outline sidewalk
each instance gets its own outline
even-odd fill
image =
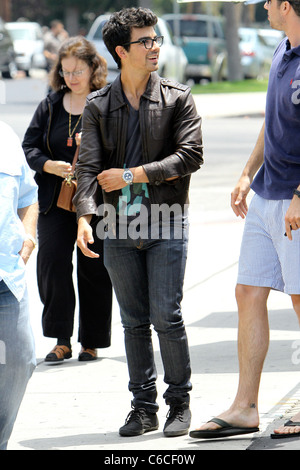
[[[299,365],[295,366],[291,359],[295,343],[299,338],[299,326],[288,297],[273,291],[269,300],[271,343],[262,378],[260,400],[261,432],[253,435],[221,440],[208,441],[191,439],[187,436],[176,438],[164,438],[162,431],[168,410],[162,398],[165,388],[157,338],[154,331],[153,338],[158,375],[158,393],[160,430],[135,438],[120,438],[118,431],[130,410],[131,395],[127,389],[128,377],[122,331],[117,303],[114,302],[112,347],[106,350],[99,350],[99,359],[92,363],[78,363],[79,346],[74,335],[73,358],[59,366],[45,366],[43,359],[53,346],[53,340],[43,338],[40,324],[41,308],[35,278],[35,258],[31,258],[28,268],[28,277],[32,303],[32,324],[36,340],[36,349],[39,364],[30,382],[22,404],[8,450],[103,450],[103,456],[111,456],[114,452],[127,453],[159,451],[179,454],[185,452],[195,454],[199,450],[281,450],[300,449],[300,439],[271,441],[269,434],[284,418],[288,417],[299,407],[300,401]],[[238,365],[236,353],[237,319],[234,291],[243,221],[234,218],[229,210],[220,214],[217,220],[202,212],[191,204],[190,223],[190,244],[183,305],[183,310],[190,346],[193,375],[193,391],[191,395],[192,430],[229,407],[236,392],[238,377]],[[264,97],[260,94],[255,98],[251,93],[251,97],[241,96],[237,100],[230,96],[202,95],[195,98],[200,114],[206,119],[223,116],[246,115],[262,115],[264,111]],[[217,229],[222,223],[222,244]]]
[[[255,92],[253,93],[239,93],[217,94],[204,94],[194,96],[197,107],[201,116],[205,119],[228,117],[251,116],[264,116],[266,93],[262,92]]]
[[[299,448],[300,442],[270,441],[269,431],[274,428],[274,423],[300,403],[299,369],[291,364],[289,348],[299,335],[297,322],[288,299],[279,293],[273,293],[270,302],[271,345],[262,380],[260,400],[261,432],[252,443],[253,435],[210,442],[193,440],[187,436],[166,440],[161,431],[168,411],[162,398],[165,387],[156,334],[153,335],[159,377],[158,381],[160,430],[137,438],[120,438],[118,431],[130,409],[131,394],[127,391],[128,376],[123,341],[123,334],[116,302],[113,319],[113,342],[111,348],[98,352],[101,356],[97,362],[86,364],[76,361],[80,345],[74,344],[74,358],[59,366],[46,366],[42,361],[53,345],[53,341],[42,337],[40,326],[40,307],[33,282],[34,262],[32,258],[29,272],[32,295],[35,299],[33,313],[33,325],[37,342],[38,366],[28,387],[9,446],[10,450],[84,450],[127,451],[145,450],[184,451],[193,452],[197,450],[242,450],[263,445],[268,449],[275,447],[281,449]],[[237,320],[234,293],[237,265],[239,240],[241,236],[243,224],[238,222],[224,222],[222,228],[225,240],[231,240],[225,254],[222,246],[217,247],[212,236],[211,223],[196,223],[191,213],[191,240],[183,306],[191,352],[194,389],[191,396],[191,407],[193,415],[192,428],[198,427],[201,423],[228,408],[235,393],[238,379],[238,365],[236,357],[236,338]],[[202,253],[200,264],[198,242],[201,231],[201,242],[207,249]],[[214,259],[209,257],[213,246],[215,251]]]

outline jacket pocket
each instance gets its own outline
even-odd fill
[[[160,109],[150,111],[150,129],[151,137],[155,140],[163,140],[167,138],[171,135],[173,124],[173,119],[175,107]]]
[[[101,133],[102,143],[103,145],[106,150],[113,150],[117,147],[118,135],[118,120],[115,118],[100,117],[99,121],[100,135]]]

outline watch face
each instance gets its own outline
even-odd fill
[[[125,170],[123,174],[123,178],[126,183],[132,183],[133,177],[133,175],[131,171],[129,170]]]

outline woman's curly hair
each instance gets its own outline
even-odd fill
[[[95,91],[102,88],[106,85],[107,69],[107,62],[96,50],[94,45],[82,36],[76,36],[68,39],[63,42],[59,50],[57,60],[50,73],[50,86],[54,91],[58,91],[64,89],[67,91],[69,90],[65,82],[64,78],[59,75],[63,65],[61,63],[64,58],[74,57],[85,62],[91,69],[90,88],[91,92]]]

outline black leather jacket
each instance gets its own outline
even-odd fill
[[[31,169],[35,171],[35,179],[39,188],[39,208],[41,213],[47,214],[56,202],[63,179],[58,176],[44,172],[43,167],[46,161],[50,159],[55,160],[60,159],[53,154],[49,144],[49,137],[53,115],[56,111],[56,106],[60,107],[64,96],[64,92],[52,92],[40,103],[36,110],[29,126],[25,134],[23,142],[23,149],[28,163]]]
[[[193,98],[188,87],[159,77],[157,73],[152,73],[145,92],[141,98],[139,107],[142,144],[142,164],[149,180],[149,196],[151,204],[180,204],[182,208],[188,201],[188,194],[190,179],[190,174],[198,170],[203,162],[202,149],[201,119],[197,114]],[[83,132],[79,160],[76,171],[78,182],[78,187],[74,202],[77,208],[77,218],[89,214],[96,214],[98,205],[102,199],[99,194],[101,190],[96,178],[101,171],[112,168],[123,168],[124,164],[128,117],[128,108],[122,92],[120,75],[113,83],[89,96],[83,118]],[[116,207],[119,199],[120,191],[114,191],[109,193],[103,192],[104,202]],[[166,180],[175,176],[180,177],[174,181],[168,182]]]

